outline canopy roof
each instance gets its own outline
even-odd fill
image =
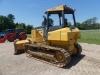
[[[60,12],[64,10],[65,15],[66,14],[70,14],[74,13],[74,9],[71,8],[66,6],[67,5],[60,5],[62,6],[57,6],[57,7],[46,10],[45,14],[46,12],[46,15],[48,11],[50,14],[57,14],[62,13]]]

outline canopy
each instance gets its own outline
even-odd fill
[[[60,5],[62,6],[57,6],[57,7],[46,10],[45,14],[46,12],[46,15],[48,11],[50,14],[58,14],[62,12],[63,10],[65,14],[70,14],[74,13],[74,9],[71,8],[66,6],[67,5]]]

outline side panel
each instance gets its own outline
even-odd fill
[[[68,34],[66,33],[70,32],[70,29],[68,28],[65,29],[65,28],[59,31],[61,31],[60,37],[61,35],[61,41],[68,41]]]
[[[31,31],[32,43],[35,42],[39,42],[43,41],[43,30],[41,29],[42,30],[38,29],[40,30],[35,29]]]
[[[32,30],[31,32],[32,44],[35,40],[35,30]]]
[[[56,30],[56,31],[49,32],[48,35],[48,40],[59,40],[60,42],[61,38],[61,35],[60,37],[61,31],[60,30]]]
[[[63,28],[61,29],[57,29],[59,30],[52,31],[48,33],[48,40],[63,41],[68,41],[68,34],[66,33],[71,32],[70,28]]]
[[[80,38],[80,30],[79,32],[78,28],[73,29],[75,30],[70,30],[72,29],[66,27],[66,28],[61,29],[50,32],[49,31],[48,38],[48,43],[53,46],[60,47],[67,49],[70,54],[75,54],[76,50],[76,49],[74,45],[77,41],[78,38]]]

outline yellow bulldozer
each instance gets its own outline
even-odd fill
[[[65,66],[70,62],[71,58],[72,55],[77,56],[79,56],[80,55],[82,51],[82,47],[77,43],[77,39],[80,38],[80,32],[78,28],[76,27],[75,14],[74,15],[75,10],[65,5],[60,5],[62,6],[57,6],[57,7],[46,10],[45,15],[46,13],[46,17],[44,17],[44,22],[43,26],[34,28],[31,32],[31,39],[23,40],[18,40],[14,42],[15,52],[14,54],[16,55],[23,51],[29,56],[35,59],[37,59],[44,62],[51,64],[58,67],[63,67]],[[49,19],[51,15],[57,15],[59,20],[59,24],[58,26],[54,26],[50,25]],[[74,23],[73,26],[68,26],[68,23],[64,21],[67,19],[65,18],[66,16],[64,15],[68,15],[68,14],[72,16],[73,22]]]

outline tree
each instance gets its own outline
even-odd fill
[[[31,34],[31,29],[32,31],[33,27],[32,25],[27,25],[26,28],[26,32],[27,34]]]
[[[15,18],[14,15],[10,14],[8,14],[7,17],[9,20],[9,21],[13,23]]]
[[[49,26],[53,26],[54,24],[54,23],[53,19],[49,18]],[[46,17],[42,23],[42,27],[43,26],[47,23],[47,20]]]
[[[71,27],[72,26],[71,22],[68,22],[68,26]]]
[[[31,33],[31,29],[34,27],[31,25],[27,25],[24,23],[14,23],[14,19],[15,19],[14,15],[10,14],[9,14],[6,16],[0,15],[0,32],[6,29],[10,29],[19,28],[24,28],[27,33]]]
[[[16,28],[22,28],[26,30],[24,31],[28,34],[31,34],[31,29],[32,31],[33,27],[32,25],[27,25],[24,23],[16,23],[15,26],[16,24]]]
[[[25,29],[26,27],[25,23],[16,23],[15,26],[16,24],[16,28],[21,28]]]
[[[94,17],[86,20],[82,23],[85,27],[85,29],[94,29],[97,22],[97,17]]]
[[[77,28],[82,29],[81,23],[77,22],[76,23]]]
[[[0,32],[4,30],[6,28],[2,28],[5,27],[4,24],[4,18],[5,20],[4,16],[0,15]]]
[[[15,28],[14,22],[13,22],[9,19],[7,18],[9,17],[3,16],[1,14],[0,19],[0,32],[6,29],[10,29]]]

